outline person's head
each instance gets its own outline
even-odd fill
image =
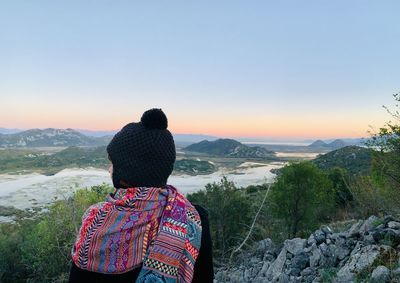
[[[168,125],[168,121],[166,116],[162,110],[153,108],[147,111],[142,116],[140,122],[130,123],[124,126],[113,138],[107,147],[109,158],[112,163],[112,177],[113,183],[115,188],[140,187],[161,187],[166,185],[168,178],[172,172],[176,156],[175,146],[172,134],[167,129]]]

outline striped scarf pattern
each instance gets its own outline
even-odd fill
[[[168,185],[162,188],[140,187],[125,189],[116,189],[114,193],[108,195],[106,201],[90,207],[84,215],[81,228],[78,234],[77,240],[72,250],[72,258],[76,266],[89,271],[110,274],[117,274],[127,272],[142,265],[141,271],[136,282],[192,282],[194,267],[201,244],[201,223],[199,214],[189,201],[173,186]]]

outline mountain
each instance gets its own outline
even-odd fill
[[[340,139],[337,139],[328,144],[328,148],[329,147],[333,149],[339,149],[344,147],[348,145],[347,143]]]
[[[203,153],[211,155],[227,157],[246,158],[267,158],[274,157],[274,152],[268,150],[264,148],[255,146],[253,147],[245,145],[235,140],[231,139],[219,139],[212,141],[204,140],[198,143],[191,145],[183,149],[187,151]]]
[[[318,140],[309,145],[308,147],[313,149],[317,149],[322,150],[320,149],[333,150],[338,149],[350,145],[341,139],[337,139],[330,142],[328,143],[324,141],[320,140]]]
[[[19,129],[1,128],[0,126],[0,134],[12,134],[20,132],[24,131],[23,130]]]
[[[70,129],[57,129],[49,128],[44,130],[38,129],[34,129],[23,131],[18,133],[2,135],[0,137],[0,147],[52,147],[56,146],[60,147],[77,146],[90,146],[103,145],[105,140],[86,136],[74,130]]]
[[[308,147],[312,149],[319,149],[334,150],[342,148],[347,146],[354,145],[358,146],[362,146],[370,139],[360,138],[355,138],[351,139],[341,139],[329,140],[321,141],[323,140],[318,140],[309,145]]]
[[[218,139],[218,137],[211,136],[207,135],[197,134],[173,134],[174,139],[176,142],[193,143],[197,143],[204,140],[208,140],[213,141]]]
[[[311,145],[310,143],[309,147],[316,148],[327,147],[328,145],[328,144],[321,140],[316,140],[318,141],[314,141]]]
[[[364,175],[369,173],[372,159],[372,155],[373,151],[367,148],[356,146],[348,146],[341,148],[319,156],[311,162],[317,165],[321,169],[326,170],[335,167],[340,167],[346,169],[350,175]]]
[[[103,131],[88,130],[84,129],[73,129],[76,131],[84,135],[94,137],[114,136],[118,131],[117,130]]]

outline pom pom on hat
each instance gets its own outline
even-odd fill
[[[168,121],[166,116],[162,110],[157,108],[153,108],[144,112],[141,118],[141,121],[144,126],[149,129],[158,129],[162,130],[167,129],[168,125]]]

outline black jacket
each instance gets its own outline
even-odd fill
[[[192,283],[212,283],[214,275],[212,257],[212,244],[209,227],[208,215],[205,209],[198,205],[194,205],[200,216],[201,220],[202,228],[201,245],[198,257],[195,263],[194,272]],[[97,273],[80,269],[73,262],[72,264],[69,280],[69,283],[109,283],[114,282],[123,283],[128,282],[130,283],[135,282],[140,272],[141,268],[137,268],[128,272],[121,274],[107,274]]]

